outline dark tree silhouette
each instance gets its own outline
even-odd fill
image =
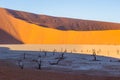
[[[24,65],[22,60],[18,60],[18,65],[22,70],[24,67]]]
[[[45,56],[47,56],[47,51],[43,51]]]
[[[41,70],[41,64],[42,62],[40,58],[39,57],[37,61],[38,67],[38,69]]]
[[[41,54],[39,54],[38,57],[41,58]]]
[[[56,51],[57,52],[55,48],[53,51],[53,55],[55,55]]]
[[[94,57],[93,61],[97,61],[96,54],[96,52],[94,48],[93,50],[93,57]]]
[[[49,62],[50,65],[58,65],[59,63],[62,59],[59,58],[56,62]]]

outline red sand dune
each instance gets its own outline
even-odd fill
[[[55,17],[44,15],[39,15],[31,13],[20,11],[18,11],[7,9],[8,13],[9,13],[16,18],[21,19],[30,23],[36,24],[37,25],[46,27],[51,28],[53,28],[61,30],[69,30],[84,31],[103,30],[119,30],[120,28],[120,24],[116,23],[105,22],[95,21],[86,20],[76,19],[69,18]]]
[[[12,43],[10,44],[16,43],[35,44],[120,44],[120,40],[119,36],[120,32],[120,24],[116,23],[103,22],[95,21],[82,20],[66,18],[53,17],[49,16],[41,15],[34,14],[20,11],[10,10],[2,8],[0,8],[0,30],[5,32],[6,33],[10,36],[11,36],[12,40],[8,37],[2,37],[1,35],[0,39],[3,38],[0,43],[3,43],[3,41],[7,43]]]

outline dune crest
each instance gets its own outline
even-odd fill
[[[88,20],[76,19],[68,18],[60,17],[56,17],[45,15],[40,15],[26,12],[13,10],[7,9],[6,9],[8,13],[10,13],[13,17],[24,20],[24,21],[34,24],[45,27],[49,28],[53,28],[55,29],[67,31],[68,30],[83,31],[94,31],[98,30],[96,31],[103,30],[119,30],[120,28],[120,24],[118,23],[112,23],[108,22],[96,21]]]

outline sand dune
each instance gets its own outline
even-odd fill
[[[33,23],[28,22],[19,18],[17,18],[11,15],[12,14],[8,12],[8,10],[1,8],[0,9],[0,29],[4,31],[13,37],[17,40],[21,41],[22,43],[29,44],[120,44],[120,37],[119,39],[120,30],[110,30],[94,31],[78,31],[72,30],[66,31],[50,28],[45,28],[47,27],[37,25]],[[5,38],[7,39],[3,39],[8,41],[12,43],[14,42],[9,41],[9,38]],[[119,24],[114,24],[117,25]],[[111,22],[110,24],[112,24]],[[118,25],[117,27],[119,27]]]
[[[9,13],[14,17],[20,19],[21,19],[30,23],[31,23],[41,26],[45,27],[52,28],[60,30],[66,30],[64,31],[68,30],[83,31],[103,30],[116,30],[120,29],[120,24],[116,23],[105,22],[97,21],[87,20],[77,19],[67,18],[59,17],[55,17],[44,15],[40,15],[26,12],[13,10],[7,9],[6,9],[8,13]]]
[[[16,39],[15,38],[4,31],[2,30],[0,30],[0,44],[11,44],[12,43],[17,44],[21,44],[22,42]]]

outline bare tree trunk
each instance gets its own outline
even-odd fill
[[[38,64],[38,69],[41,70],[41,60]]]
[[[96,54],[95,50],[93,48],[93,55],[94,59],[92,60],[97,61]]]
[[[18,61],[18,65],[22,70],[24,67],[24,65],[22,60],[20,60]]]
[[[37,60],[38,65],[38,69],[41,70],[41,64],[42,62],[40,58]]]
[[[47,56],[47,51],[44,51],[44,55]]]
[[[56,49],[53,50],[53,55],[55,55],[56,51]]]

